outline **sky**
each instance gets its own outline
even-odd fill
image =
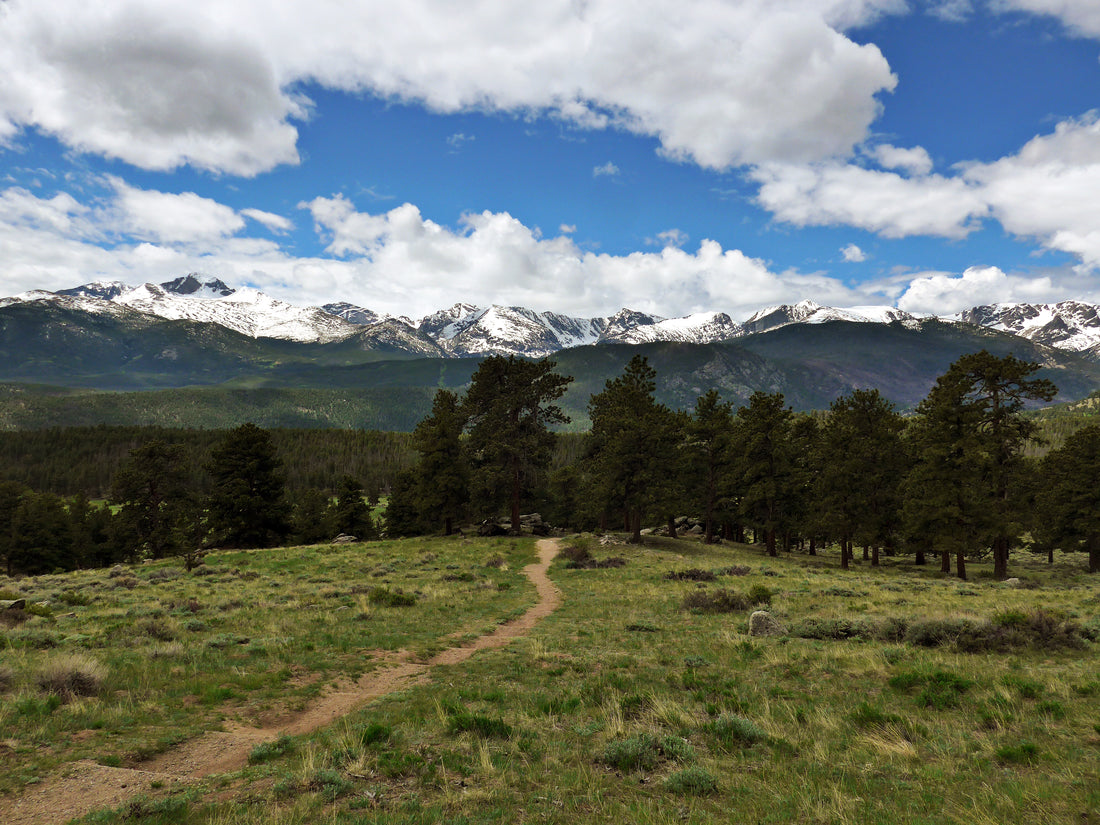
[[[416,318],[458,302],[519,306],[592,318],[626,307],[669,317],[719,310],[741,321],[760,307],[808,299],[831,306],[893,305],[915,313],[949,314],[981,303],[1100,300],[1100,2],[1092,0],[618,0],[336,2],[332,0],[0,0],[0,295],[71,287],[99,279],[157,283],[196,271],[303,306],[344,300],[379,312]]]

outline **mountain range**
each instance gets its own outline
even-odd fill
[[[302,308],[267,296],[252,288],[234,289],[217,278],[192,273],[169,282],[132,286],[115,281],[99,281],[56,292],[34,291],[0,300],[0,308],[20,303],[51,304],[78,312],[127,318],[137,313],[154,318],[212,323],[250,337],[318,344],[355,340],[363,346],[427,357],[464,357],[506,353],[540,358],[569,348],[594,344],[673,342],[703,344],[734,340],[793,324],[821,324],[836,321],[885,324],[898,323],[916,328],[927,319],[887,306],[825,307],[810,301],[762,308],[740,324],[721,312],[702,312],[672,319],[625,308],[609,317],[584,318],[498,305],[483,307],[461,302],[418,319],[389,316],[345,302]],[[1100,306],[1066,300],[1055,304],[1010,303],[979,306],[935,320],[983,327],[1018,335],[1034,342],[1100,359]]]
[[[57,292],[36,291],[0,300],[0,384],[0,429],[75,424],[155,422],[170,426],[226,426],[251,420],[264,426],[350,426],[407,429],[429,410],[438,387],[463,388],[484,354],[552,355],[560,371],[575,379],[562,402],[577,427],[585,427],[587,401],[638,352],[657,370],[657,400],[687,410],[706,390],[717,389],[724,399],[743,404],[754,391],[781,392],[795,409],[824,409],[837,396],[857,388],[876,388],[903,410],[912,409],[952,361],[979,348],[1032,360],[1060,389],[1059,401],[1080,399],[1100,388],[1100,313],[1097,306],[1075,302],[1042,305],[1006,304],[978,307],[948,318],[918,317],[891,307],[826,308],[809,301],[764,308],[739,324],[720,311],[672,319],[625,309],[609,317],[579,318],[516,307],[457,305],[416,320],[384,315],[347,303],[301,308],[248,289],[234,289],[217,279],[192,274],[161,284],[92,283]]]

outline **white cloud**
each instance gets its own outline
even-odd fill
[[[294,228],[293,222],[283,216],[276,214],[253,208],[247,208],[241,210],[240,214],[258,222],[265,226],[270,230],[277,233],[283,233],[288,232]]]
[[[878,144],[869,153],[883,169],[901,169],[913,175],[926,175],[931,172],[933,165],[931,158],[928,153],[923,147],[903,148],[887,144]]]
[[[559,230],[560,233],[565,235],[574,234],[577,229],[576,225],[564,224],[564,223],[560,225]]]
[[[1088,37],[1100,37],[1100,7],[1095,0],[990,0],[991,7],[995,10],[1004,12],[1011,11],[1019,11],[1056,17],[1071,31]]]
[[[854,263],[866,262],[868,256],[860,247],[853,243],[850,243],[841,250],[842,257],[845,262]]]
[[[658,232],[655,238],[646,238],[646,244],[667,247],[681,248],[686,244],[689,239],[688,234],[677,228],[673,228],[659,233]]]
[[[594,167],[592,171],[593,177],[598,177],[602,176],[615,177],[620,174],[620,169],[613,162],[609,161],[607,163]]]
[[[120,214],[120,229],[136,239],[168,243],[209,243],[234,234],[244,228],[245,222],[232,208],[190,192],[177,194],[135,188],[114,177],[111,181],[116,193],[115,205]]]
[[[858,166],[834,163],[808,166],[784,164],[770,164],[753,169],[751,176],[761,185],[756,201],[780,220],[798,226],[844,225],[856,227],[892,238],[927,235],[961,238],[966,236],[990,210],[976,187],[961,179],[934,175],[915,178],[904,177],[896,173],[867,169]]]
[[[950,22],[963,22],[968,19],[974,10],[971,0],[929,0],[928,13]]]
[[[906,8],[902,0],[585,0],[546,0],[515,13],[490,0],[458,4],[444,0],[411,0],[398,6],[375,0],[342,5],[286,0],[275,9],[259,0],[171,0],[143,4],[120,0],[6,0],[0,22],[0,141],[12,141],[21,129],[38,128],[80,151],[97,153],[149,169],[170,169],[183,164],[245,176],[298,160],[295,121],[309,116],[309,103],[293,91],[303,83],[417,103],[439,112],[498,110],[523,116],[550,115],[587,129],[614,127],[656,138],[667,155],[713,168],[775,160],[812,160],[845,155],[862,140],[881,109],[876,95],[893,89],[897,81],[877,46],[852,42],[843,31]]]
[[[1007,274],[997,267],[971,267],[958,276],[945,273],[931,273],[914,278],[897,303],[899,308],[917,313],[950,314],[983,304],[1021,302],[1039,302],[1064,299],[1067,293],[1059,291],[1048,277],[1034,278]]]
[[[476,140],[476,136],[463,133],[454,133],[447,138],[446,142],[456,151],[461,148],[464,144]]]

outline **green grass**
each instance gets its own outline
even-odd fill
[[[378,700],[316,733],[271,743],[235,776],[205,779],[185,801],[175,796],[146,821],[249,825],[462,822],[467,823],[550,822],[942,823],[1071,822],[1100,818],[1099,643],[1062,644],[1100,615],[1100,578],[1082,573],[1080,556],[1058,557],[1054,566],[1017,553],[1011,567],[1029,586],[1006,590],[977,562],[967,583],[899,558],[840,572],[835,556],[767,558],[751,547],[653,539],[647,546],[600,549],[628,561],[621,569],[568,569],[563,558],[551,570],[564,604],[523,639],[431,672],[431,680]],[[0,783],[11,792],[77,758],[121,757],[121,765],[225,722],[264,719],[306,702],[336,678],[356,676],[375,664],[368,650],[436,651],[523,612],[535,595],[518,571],[535,556],[530,542],[455,539],[219,554],[207,558],[214,574],[149,581],[156,564],[126,572],[139,583],[131,590],[100,572],[19,581],[19,591],[50,601],[75,584],[95,598],[5,631],[12,685],[0,699]],[[39,666],[72,647],[105,667],[105,684],[95,696],[62,701],[33,688]],[[790,633],[754,640],[746,635],[751,601],[729,612],[683,609],[688,594],[730,589],[769,594],[771,610]],[[712,582],[668,579],[669,571],[726,569],[735,566],[748,572]],[[393,608],[370,602],[377,588],[416,595],[415,605]]]

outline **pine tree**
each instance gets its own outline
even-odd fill
[[[375,534],[369,508],[365,501],[363,484],[351,476],[344,476],[338,485],[336,498],[330,518],[333,529],[338,533],[354,536],[362,540],[374,538]]]
[[[733,461],[732,449],[733,421],[732,404],[721,401],[717,391],[711,390],[698,398],[693,415],[687,427],[686,464],[691,467],[693,483],[691,492],[696,501],[701,502],[705,526],[704,541],[711,544],[715,538],[716,517],[722,503],[722,499],[728,495],[728,474]]]
[[[419,422],[413,434],[413,446],[421,455],[416,469],[419,507],[428,523],[443,523],[444,535],[452,535],[455,521],[463,516],[469,497],[469,474],[468,461],[461,439],[466,422],[465,412],[456,393],[441,388],[435,395],[431,413]]]
[[[284,540],[290,531],[289,506],[285,498],[285,482],[282,473],[282,463],[267,432],[250,422],[233,430],[212,452],[207,470],[211,478],[211,491],[207,500],[209,525],[214,541],[232,547],[267,547]]]
[[[890,541],[900,518],[900,483],[907,469],[906,455],[901,438],[905,423],[893,406],[875,390],[855,390],[831,403],[829,415],[821,429],[820,448],[816,495],[822,523],[829,532],[842,540],[842,568],[847,568],[853,540],[859,540],[874,547],[873,564],[877,564],[879,548]]]
[[[553,402],[562,396],[572,379],[553,372],[556,363],[546,360],[534,362],[510,356],[491,356],[483,360],[471,378],[463,406],[469,429],[469,448],[476,477],[474,486],[486,509],[509,508],[512,532],[520,531],[520,506],[525,490],[530,488],[536,476],[548,466],[554,441],[549,425],[569,422],[569,418]]]
[[[681,429],[670,410],[654,400],[656,374],[643,356],[635,355],[620,376],[606,382],[604,391],[590,398],[588,410],[592,423],[589,464],[593,496],[607,508],[621,511],[633,543],[641,543],[641,525],[645,515],[663,506],[667,511],[669,502],[678,499],[676,467],[681,466],[673,454],[681,439]]]
[[[749,404],[738,409],[735,420],[735,453],[737,457],[733,473],[734,488],[740,493],[742,511],[748,520],[764,532],[767,555],[777,556],[776,535],[791,522],[788,510],[793,488],[794,457],[790,437],[792,411],[785,404],[783,394],[767,394],[757,390],[750,398]]]
[[[158,560],[174,552],[175,531],[187,489],[183,446],[176,444],[169,445],[159,440],[152,440],[132,450],[115,475],[108,500],[119,508],[116,520],[117,536],[128,547],[131,556],[147,555]]]
[[[1065,550],[1084,549],[1088,554],[1088,568],[1090,573],[1100,573],[1100,486],[1097,482],[1100,477],[1100,425],[1090,425],[1069,436],[1062,447],[1048,454],[1042,462],[1040,473],[1043,483],[1037,502],[1044,532],[1049,534],[1051,542],[1059,545]]]

